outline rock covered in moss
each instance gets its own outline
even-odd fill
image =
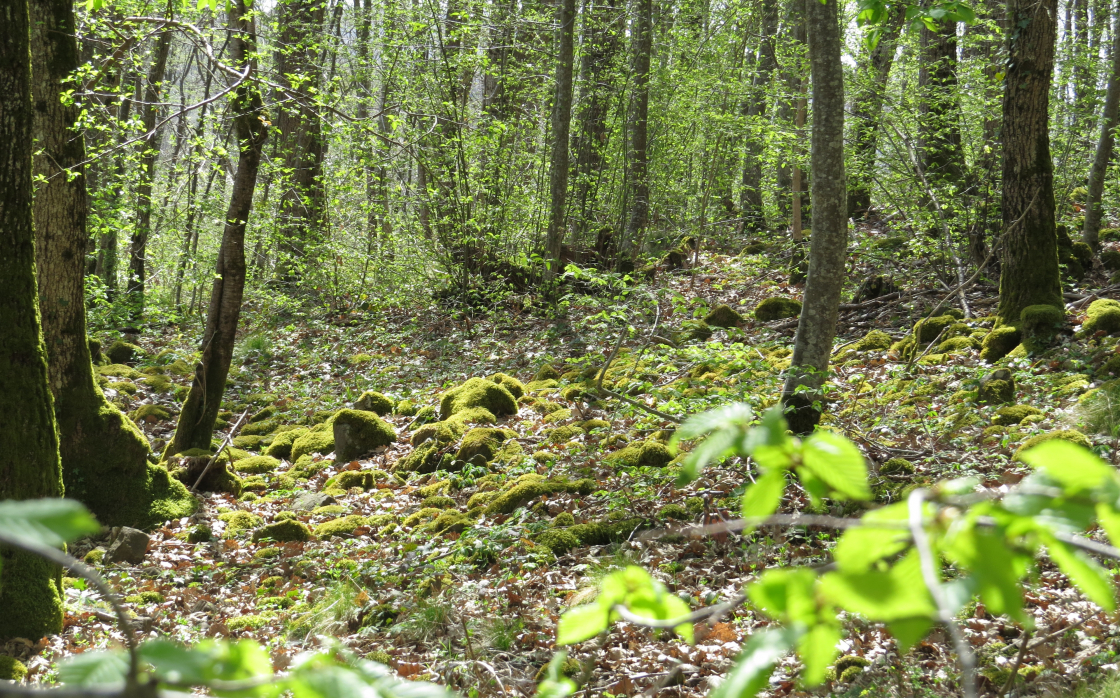
[[[265,437],[258,435],[243,436],[243,435],[235,437],[232,441],[232,445],[240,449],[255,450],[264,443]]]
[[[1032,352],[1039,351],[1050,345],[1059,331],[1064,326],[1066,319],[1064,309],[1052,305],[1040,304],[1026,307],[1021,311],[1019,327],[1021,334],[1021,340],[1027,350]]]
[[[235,468],[238,472],[254,474],[269,473],[273,472],[279,467],[280,463],[278,459],[268,456],[252,456],[235,461]]]
[[[505,373],[496,373],[490,377],[490,380],[505,387],[515,398],[521,398],[525,393],[525,386],[517,379]]]
[[[607,456],[604,460],[618,467],[663,467],[673,460],[673,455],[665,444],[655,440],[649,440],[636,444],[632,444]]]
[[[878,471],[880,475],[893,477],[913,475],[915,471],[913,464],[909,460],[899,457],[895,457],[889,459],[882,464]]]
[[[151,423],[167,420],[171,417],[170,413],[165,407],[154,404],[145,404],[136,409],[130,414],[130,418],[135,422],[140,422],[145,421]]]
[[[971,337],[954,337],[944,341],[938,345],[937,352],[943,354],[971,351],[973,349],[979,348],[981,344],[979,341]]]
[[[1012,402],[1014,398],[1016,388],[1014,378],[1010,371],[1006,369],[998,369],[988,374],[981,379],[978,392],[978,399],[980,403],[997,404]]]
[[[1099,256],[1102,263],[1108,271],[1120,271],[1120,250],[1112,249],[1111,248],[1102,251]]]
[[[724,328],[737,327],[742,324],[743,318],[740,314],[725,304],[721,304],[712,310],[703,318],[704,322],[710,326]]]
[[[1035,415],[1041,415],[1042,413],[1039,409],[1026,405],[1012,405],[1003,407],[998,410],[992,420],[993,425],[1002,426],[1008,426],[1020,424],[1025,418]]]
[[[21,682],[27,675],[27,668],[24,664],[13,657],[4,655],[0,655],[0,680],[4,680],[17,682]]]
[[[958,319],[954,315],[944,314],[939,316],[922,319],[914,325],[913,334],[920,344],[927,344],[934,341],[940,337],[944,339],[950,335],[946,331],[952,326],[956,324]]]
[[[271,442],[266,449],[264,454],[275,458],[292,459],[292,451],[295,441],[304,435],[310,430],[301,427],[277,433],[273,438]]]
[[[428,508],[445,509],[456,508],[457,504],[453,498],[443,495],[434,495],[425,498],[421,503],[421,508]]]
[[[534,376],[533,381],[557,380],[561,377],[559,372],[552,364],[543,364],[538,370]]]
[[[396,434],[392,426],[370,411],[342,409],[336,414],[333,423],[333,440],[335,453],[338,460],[348,461],[359,457],[378,447],[388,445],[396,441]]]
[[[683,506],[678,504],[668,504],[657,511],[657,518],[665,520],[688,520],[691,516],[687,509]]]
[[[1015,452],[1012,461],[1020,461],[1023,453],[1036,446],[1049,440],[1058,439],[1069,442],[1087,449],[1091,449],[1092,444],[1086,435],[1077,430],[1070,429],[1066,430],[1057,430],[1037,435],[1023,442]]]
[[[504,490],[490,501],[485,510],[487,515],[504,514],[511,513],[528,502],[547,495],[565,492],[586,495],[594,491],[596,483],[590,479],[571,481],[563,479],[546,479],[539,475],[529,474],[516,479],[508,489]]]
[[[443,513],[443,510],[436,508],[422,508],[407,517],[401,521],[401,526],[405,528],[411,528],[435,519]]]
[[[350,515],[322,523],[315,527],[314,532],[316,537],[325,539],[335,536],[348,536],[353,535],[354,531],[358,528],[365,525],[366,517],[359,515]]]
[[[548,441],[554,444],[559,444],[566,443],[578,437],[583,434],[583,430],[579,427],[574,425],[567,425],[545,430],[541,433]]]
[[[325,455],[334,451],[335,446],[333,430],[316,430],[312,429],[299,436],[292,442],[290,456],[290,460],[298,460],[301,456],[316,453]]]
[[[463,426],[457,422],[443,421],[425,425],[414,431],[409,442],[415,447],[429,441],[434,441],[441,444],[449,444],[456,441],[462,437],[464,432]]]
[[[166,377],[162,375],[152,375],[141,379],[142,383],[154,392],[162,394],[172,391],[175,387],[173,383]]]
[[[344,471],[333,478],[328,484],[346,491],[352,488],[360,488],[364,490],[369,490],[374,488],[376,483],[373,471]]]
[[[511,438],[517,437],[515,433],[509,430],[481,427],[470,429],[463,438],[456,456],[458,460],[468,461],[477,455],[482,455],[487,462],[494,459],[504,442]]]
[[[444,510],[436,517],[428,523],[422,526],[420,530],[427,533],[441,534],[446,533],[461,533],[472,524],[469,517],[461,512],[457,511]]]
[[[407,416],[412,417],[417,415],[419,409],[412,400],[402,399],[393,407],[393,414],[397,416]]]
[[[1112,334],[1120,332],[1120,302],[1110,299],[1100,299],[1091,303],[1086,311],[1087,318],[1082,325],[1082,332],[1087,335],[1091,335],[1101,332]]]
[[[168,471],[171,476],[189,488],[194,486],[214,454],[204,449],[190,449],[179,454],[174,454],[167,458]],[[237,496],[242,492],[242,480],[228,470],[229,458],[224,452],[214,463],[198,487],[201,491],[222,492]]]
[[[130,343],[123,340],[117,340],[104,352],[112,364],[126,364],[142,357],[145,355],[144,350],[136,344]]]
[[[227,532],[232,533],[236,533],[254,529],[262,524],[261,518],[247,511],[235,511],[231,512],[225,512],[219,515],[219,520],[226,523]]]
[[[992,330],[983,340],[980,358],[988,362],[994,362],[1011,353],[1021,342],[1021,334],[1019,329],[1013,326],[1002,326]]]
[[[448,445],[435,439],[429,439],[414,447],[410,453],[397,460],[392,470],[398,472],[408,472],[429,473],[441,468],[448,470],[454,460],[453,455],[447,451]]]
[[[702,320],[686,320],[682,322],[680,330],[674,334],[674,338],[677,343],[684,343],[692,341],[705,341],[711,338],[713,330],[707,323]]]
[[[772,297],[761,301],[754,310],[754,315],[758,320],[767,322],[800,316],[802,304],[797,300],[780,297]]]
[[[549,529],[537,535],[534,539],[535,543],[547,548],[557,555],[561,555],[576,547],[583,545],[602,545],[625,540],[636,530],[647,524],[643,519],[634,518],[615,521],[578,524],[562,529]]]
[[[281,426],[281,420],[278,418],[270,418],[244,425],[241,429],[240,433],[247,436],[258,435],[262,436],[273,433],[277,428]]]
[[[212,540],[213,536],[212,529],[207,525],[201,524],[191,529],[187,535],[187,542],[194,544],[208,542]]]
[[[856,351],[885,351],[891,347],[892,341],[891,337],[885,332],[881,330],[871,330],[861,339],[851,347]]]
[[[372,412],[380,416],[392,413],[394,405],[393,400],[379,392],[370,390],[364,392],[354,403],[354,410]]]
[[[518,409],[515,396],[504,386],[486,379],[476,377],[468,380],[464,383],[443,393],[440,400],[440,416],[444,419],[470,408],[481,407],[496,416],[511,415],[516,414]]]
[[[563,528],[575,525],[575,517],[569,512],[561,512],[552,519],[551,526],[554,528]]]
[[[279,542],[309,541],[312,536],[311,529],[301,522],[290,519],[284,519],[265,525],[255,530],[252,535],[252,541],[257,542],[263,539],[268,539]]]
[[[108,364],[110,365],[98,366],[97,371],[98,375],[108,378],[118,378],[130,380],[135,380],[141,378],[141,374],[133,368],[124,364]]]

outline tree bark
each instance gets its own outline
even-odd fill
[[[574,47],[574,34],[576,7],[576,0],[559,0],[557,11],[557,56],[555,93],[552,114],[552,142],[550,164],[550,207],[546,243],[546,257],[550,263],[548,274],[550,278],[557,274],[561,265],[560,252],[566,230],[566,210],[569,168],[569,141],[573,91]]]
[[[823,4],[815,0],[805,0],[805,14],[812,82],[811,201],[813,212],[813,233],[811,237],[808,276],[789,370],[783,388],[782,400],[790,427],[796,433],[810,433],[819,421],[821,410],[821,389],[828,370],[844,279],[848,239],[844,166],[844,84],[837,0]]]
[[[863,218],[871,207],[871,183],[877,155],[879,122],[881,118],[884,96],[904,19],[904,10],[900,7],[890,13],[876,47],[863,56],[857,71],[859,75],[858,91],[853,100],[852,118],[853,166],[848,173],[848,217],[853,218]]]
[[[1064,309],[1059,269],[1053,186],[1053,165],[1050,151],[1048,113],[1050,86],[1053,72],[1057,10],[1057,0],[1008,0],[1008,26],[1019,28],[1009,36],[1009,53],[1003,105],[1002,215],[1004,236],[998,317],[1001,324],[1018,325],[1023,308],[1034,305],[1051,305]]]
[[[127,290],[131,311],[136,318],[143,313],[146,280],[147,242],[151,232],[152,202],[151,198],[154,184],[156,167],[162,139],[162,129],[156,129],[156,123],[160,108],[159,101],[171,44],[172,32],[166,29],[156,38],[155,54],[147,77],[142,110],[143,127],[147,136],[139,144],[141,168],[137,190],[137,223],[130,242],[129,259],[129,278]]]
[[[1106,94],[1101,119],[1101,129],[1088,179],[1088,191],[1082,236],[1083,241],[1095,249],[1099,247],[1098,236],[1102,218],[1102,200],[1105,181],[1114,146],[1114,132],[1117,126],[1120,109],[1120,15],[1113,20],[1113,37],[1111,71],[1108,76]]]
[[[628,124],[627,161],[630,196],[629,212],[624,231],[621,264],[631,266],[648,223],[649,209],[648,144],[649,83],[653,32],[652,19],[653,5],[652,0],[635,0],[636,14],[632,30],[632,61],[631,72],[633,77],[632,98]]]
[[[962,181],[965,169],[961,139],[961,116],[957,72],[957,42],[955,22],[945,21],[934,32],[923,25],[920,31],[921,59],[919,63],[919,99],[918,140],[922,167],[931,185],[957,183]]]
[[[778,22],[778,9],[777,0],[762,0],[760,41],[755,62],[756,69],[751,84],[751,95],[744,101],[743,114],[747,122],[748,136],[745,140],[743,154],[743,167],[740,196],[740,215],[743,220],[742,229],[761,231],[767,227],[763,204],[762,152],[765,146],[764,140],[759,135],[768,109],[767,94],[776,64],[775,40]]]
[[[267,137],[262,100],[258,89],[247,80],[237,88],[231,106],[234,113],[239,147],[239,158],[218,257],[205,329],[201,345],[202,357],[196,368],[191,387],[180,414],[175,434],[165,454],[169,456],[194,448],[209,448],[231,363],[244,290],[246,267],[244,247],[246,227],[251,208],[264,143]],[[229,24],[234,37],[231,43],[231,63],[239,66],[249,64],[251,71],[255,69],[252,58],[256,42],[255,27],[243,0],[236,0],[230,5]]]
[[[790,0],[782,33],[784,41],[795,55],[782,68],[781,79],[785,86],[785,90],[777,105],[776,121],[784,128],[792,126],[795,119],[796,102],[801,98],[801,90],[803,83],[803,60],[799,50],[806,42],[806,31],[803,0]],[[791,213],[793,178],[793,154],[788,152],[776,169],[777,198],[777,207],[781,218],[785,219]]]
[[[0,499],[18,500],[62,496],[62,483],[52,399],[48,386],[46,351],[41,330],[35,271],[35,247],[32,206],[32,107],[29,9],[27,0],[0,0],[0,15],[5,23],[0,35],[0,329],[0,442]],[[36,555],[0,548],[0,638],[37,638],[62,630],[61,571]]]
[[[277,117],[280,154],[283,162],[283,174],[278,181],[281,186],[278,220],[280,244],[277,269],[277,279],[286,284],[297,284],[318,239],[323,211],[322,164],[324,153],[321,122],[315,106],[304,96],[314,92],[319,82],[316,50],[322,30],[325,3],[315,0],[284,0],[280,4],[280,50],[277,62],[280,85],[292,92],[278,96],[284,101]]]

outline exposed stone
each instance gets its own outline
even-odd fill
[[[133,564],[138,564],[142,562],[147,552],[150,539],[148,535],[142,531],[128,527],[120,527],[116,532],[104,558],[106,562],[127,562]]]
[[[334,504],[337,500],[333,497],[327,494],[320,492],[309,492],[296,497],[292,504],[292,509],[296,511],[310,511],[329,504]]]

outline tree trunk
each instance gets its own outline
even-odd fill
[[[899,8],[892,11],[886,22],[878,42],[861,60],[858,70],[859,76],[858,91],[853,100],[853,166],[848,173],[848,217],[853,218],[863,218],[871,207],[871,188],[878,148],[878,132],[885,92],[904,18],[904,11]]]
[[[1102,199],[1108,165],[1112,155],[1114,144],[1114,132],[1117,126],[1120,103],[1120,15],[1113,22],[1113,37],[1111,71],[1108,76],[1106,94],[1101,121],[1101,129],[1088,179],[1088,191],[1082,239],[1095,249],[1099,247],[1098,236],[1102,218]]]
[[[632,71],[633,81],[631,107],[629,116],[627,152],[628,180],[630,191],[630,205],[623,238],[621,265],[631,266],[648,223],[649,207],[648,150],[649,83],[653,34],[652,19],[653,5],[652,0],[635,0],[636,14],[632,30]]]
[[[110,223],[106,228],[99,241],[98,260],[95,273],[105,282],[107,299],[112,300],[116,297],[118,278],[118,252],[119,240],[117,226]],[[124,150],[121,146],[127,137],[123,130],[119,137],[118,152],[112,159],[107,178],[108,184],[116,190],[124,192]],[[122,124],[128,122],[135,99],[126,97],[118,105],[116,117],[118,122]],[[121,68],[118,85],[130,79],[127,69]],[[134,93],[139,90],[138,81]]]
[[[773,71],[776,67],[775,39],[778,21],[777,0],[763,0],[761,7],[761,34],[756,60],[756,70],[752,80],[750,97],[744,101],[743,112],[749,134],[744,143],[742,176],[740,198],[740,215],[743,220],[742,229],[761,231],[767,227],[763,206],[762,152],[765,147],[765,141],[761,136],[768,106],[767,95]]]
[[[62,483],[52,399],[48,386],[46,351],[41,331],[35,272],[35,248],[32,208],[32,163],[33,145],[29,7],[27,0],[0,0],[0,16],[5,20],[0,36],[0,328],[0,452],[0,501],[62,496]],[[36,555],[0,547],[0,638],[37,638],[62,631],[61,571]]]
[[[785,129],[794,123],[796,103],[800,98],[803,81],[803,65],[802,56],[798,50],[806,43],[806,31],[803,0],[790,0],[787,14],[782,33],[784,42],[790,46],[794,55],[782,69],[781,77],[785,87],[784,93],[777,103],[776,121]],[[785,154],[776,171],[777,198],[776,202],[780,217],[784,220],[791,212],[793,177],[793,154]]]
[[[924,26],[920,29],[921,58],[919,65],[919,102],[918,137],[922,168],[931,186],[962,182],[965,170],[961,140],[961,118],[957,72],[957,42],[955,22],[944,21],[935,32]]]
[[[841,39],[836,0],[823,4],[815,0],[805,0],[805,13],[812,81],[811,192],[813,231],[810,242],[809,271],[789,371],[783,387],[782,403],[786,408],[790,428],[796,433],[810,433],[820,419],[820,390],[828,370],[844,279],[848,239],[844,166],[844,90]]]
[[[137,191],[137,222],[131,241],[129,255],[129,278],[127,290],[131,311],[136,318],[143,313],[146,278],[146,246],[151,230],[152,204],[151,198],[154,184],[156,167],[162,139],[162,129],[156,129],[156,123],[160,108],[159,102],[171,43],[172,31],[166,30],[156,39],[155,54],[147,78],[142,110],[143,126],[148,136],[140,142],[140,155],[141,169]]]
[[[1003,107],[1003,171],[1002,216],[1004,233],[999,307],[997,313],[1001,324],[1018,325],[1023,308],[1034,305],[1051,305],[1064,309],[1059,269],[1053,186],[1053,166],[1049,144],[1048,105],[1053,68],[1056,28],[1057,0],[1008,0],[1008,26],[1020,28],[1010,39]]]
[[[278,220],[280,243],[276,278],[287,284],[297,284],[318,239],[323,211],[322,166],[324,151],[321,122],[314,104],[309,103],[309,96],[318,87],[319,79],[315,49],[321,37],[324,14],[324,3],[313,0],[284,0],[280,5],[280,49],[277,68],[280,82],[285,89],[279,98],[287,101],[279,109],[277,120],[284,174],[278,180],[281,186]]]
[[[552,114],[552,140],[550,168],[550,207],[546,243],[546,257],[550,263],[548,277],[556,276],[560,267],[560,252],[566,229],[565,217],[569,169],[569,139],[573,93],[574,33],[576,6],[575,0],[560,0],[557,11],[557,60],[555,93]]]
[[[209,309],[201,347],[202,357],[196,368],[191,387],[180,414],[175,434],[165,454],[169,456],[194,448],[209,448],[232,358],[244,289],[246,270],[244,247],[246,225],[250,213],[263,146],[267,136],[261,96],[255,85],[247,81],[237,88],[232,103],[239,147],[239,157],[215,272]],[[240,66],[252,61],[256,41],[255,28],[243,0],[236,0],[230,6],[229,26],[234,38],[231,44],[231,63]]]
[[[38,185],[33,198],[39,299],[49,362],[49,379],[59,431],[59,453],[68,496],[84,503],[103,525],[145,528],[192,513],[196,503],[181,484],[169,478],[166,470],[148,463],[149,443],[135,425],[104,397],[94,375],[87,337],[84,301],[84,254],[87,241],[87,183],[83,174],[84,140],[73,137],[81,106],[61,99],[79,62],[72,5],[68,0],[31,0],[35,114],[33,125],[38,152],[33,163]]]

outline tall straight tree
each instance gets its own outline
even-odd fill
[[[267,137],[266,118],[259,91],[251,81],[244,81],[236,89],[231,108],[235,121],[239,151],[239,157],[218,256],[207,319],[201,346],[202,355],[180,414],[175,433],[166,453],[172,455],[194,448],[209,448],[231,363],[243,296],[246,273],[245,250],[245,231],[252,204],[263,147]],[[231,62],[236,66],[247,66],[252,73],[255,67],[256,36],[254,22],[243,0],[233,0],[229,7],[229,27],[231,34]]]
[[[918,121],[921,164],[930,183],[956,183],[962,180],[965,170],[964,156],[961,146],[961,117],[957,71],[957,22],[945,20],[934,30],[923,25],[920,32],[921,59],[919,63],[919,110],[921,117]]]
[[[783,388],[782,400],[790,427],[796,433],[810,433],[821,418],[820,391],[827,373],[835,335],[841,295],[845,278],[848,237],[846,182],[844,171],[844,73],[841,58],[841,35],[837,0],[803,0],[812,83],[811,184],[811,202],[813,213],[813,233],[811,237],[808,273],[790,367]]]
[[[1055,49],[1057,0],[1008,0],[1007,26],[1018,28],[1008,37],[1008,56],[1003,105],[1002,215],[1003,225],[1003,246],[998,315],[1001,324],[1018,325],[1023,309],[1033,305],[1050,305],[1064,309],[1058,259],[1052,160],[1050,150],[1048,112]]]
[[[300,281],[302,266],[320,236],[324,204],[323,197],[322,166],[324,151],[321,120],[312,98],[319,84],[318,47],[323,25],[325,3],[320,0],[281,0],[279,8],[280,21],[279,53],[277,60],[282,103],[276,120],[283,173],[280,178],[279,239],[277,278],[284,283],[292,284]]]
[[[755,70],[751,81],[750,94],[743,104],[743,114],[747,121],[748,136],[745,140],[740,198],[740,207],[745,229],[761,230],[766,227],[763,198],[762,152],[765,146],[762,130],[768,108],[767,95],[772,75],[777,65],[775,46],[778,20],[778,0],[763,0],[760,9],[760,38],[755,61]]]
[[[632,54],[631,73],[633,82],[631,102],[627,126],[627,177],[629,189],[629,209],[624,230],[621,263],[629,265],[632,261],[648,223],[649,207],[648,119],[649,107],[649,88],[653,32],[653,0],[634,0],[635,14],[631,32]]]
[[[806,30],[803,0],[790,0],[787,7],[787,13],[782,29],[782,43],[786,48],[786,56],[781,68],[781,80],[784,87],[783,93],[776,106],[777,121],[783,125],[794,126],[798,104],[803,99],[802,88],[804,81],[804,65],[803,61],[806,38]],[[780,215],[784,218],[791,213],[793,182],[793,164],[794,156],[791,145],[785,145],[782,160],[779,164],[776,173],[776,181],[778,192],[776,204]],[[789,142],[796,142],[796,137]]]
[[[573,93],[574,47],[574,33],[576,9],[576,0],[560,0],[557,7],[557,47],[556,80],[552,114],[552,141],[550,164],[550,205],[546,244],[546,254],[550,264],[549,276],[553,276],[559,271],[560,253],[566,227],[565,218],[569,170],[569,140]]]
[[[1108,75],[1106,94],[1100,122],[1100,133],[1088,179],[1088,190],[1082,235],[1083,241],[1095,248],[1100,247],[1098,238],[1102,216],[1102,202],[1105,179],[1114,148],[1114,134],[1120,113],[1120,12],[1113,20],[1113,44],[1111,48],[1111,69]]]
[[[46,349],[42,337],[37,297],[32,200],[33,113],[32,109],[29,8],[27,0],[0,0],[0,15],[4,24],[0,37],[0,329],[0,434],[0,501],[62,496],[62,485],[54,412],[47,379]],[[61,574],[57,568],[31,553],[0,547],[0,638],[36,638],[62,630]]]
[[[74,136],[81,106],[65,98],[72,73],[80,67],[73,4],[68,0],[31,0],[34,83],[34,132],[36,141],[34,211],[39,298],[49,363],[49,379],[59,431],[59,449],[67,495],[85,503],[102,524],[144,528],[193,513],[195,502],[183,485],[169,477],[166,470],[148,463],[149,443],[135,425],[103,396],[94,374],[86,331],[84,268],[87,240],[87,184],[82,165],[86,158],[83,138]]]
[[[129,256],[129,276],[127,290],[132,311],[137,316],[143,311],[147,269],[147,245],[151,232],[152,206],[152,195],[163,130],[156,127],[160,106],[161,88],[165,76],[172,35],[171,30],[163,30],[156,40],[155,51],[147,77],[141,110],[145,136],[140,142],[140,179],[137,187],[136,224],[130,243]]]

